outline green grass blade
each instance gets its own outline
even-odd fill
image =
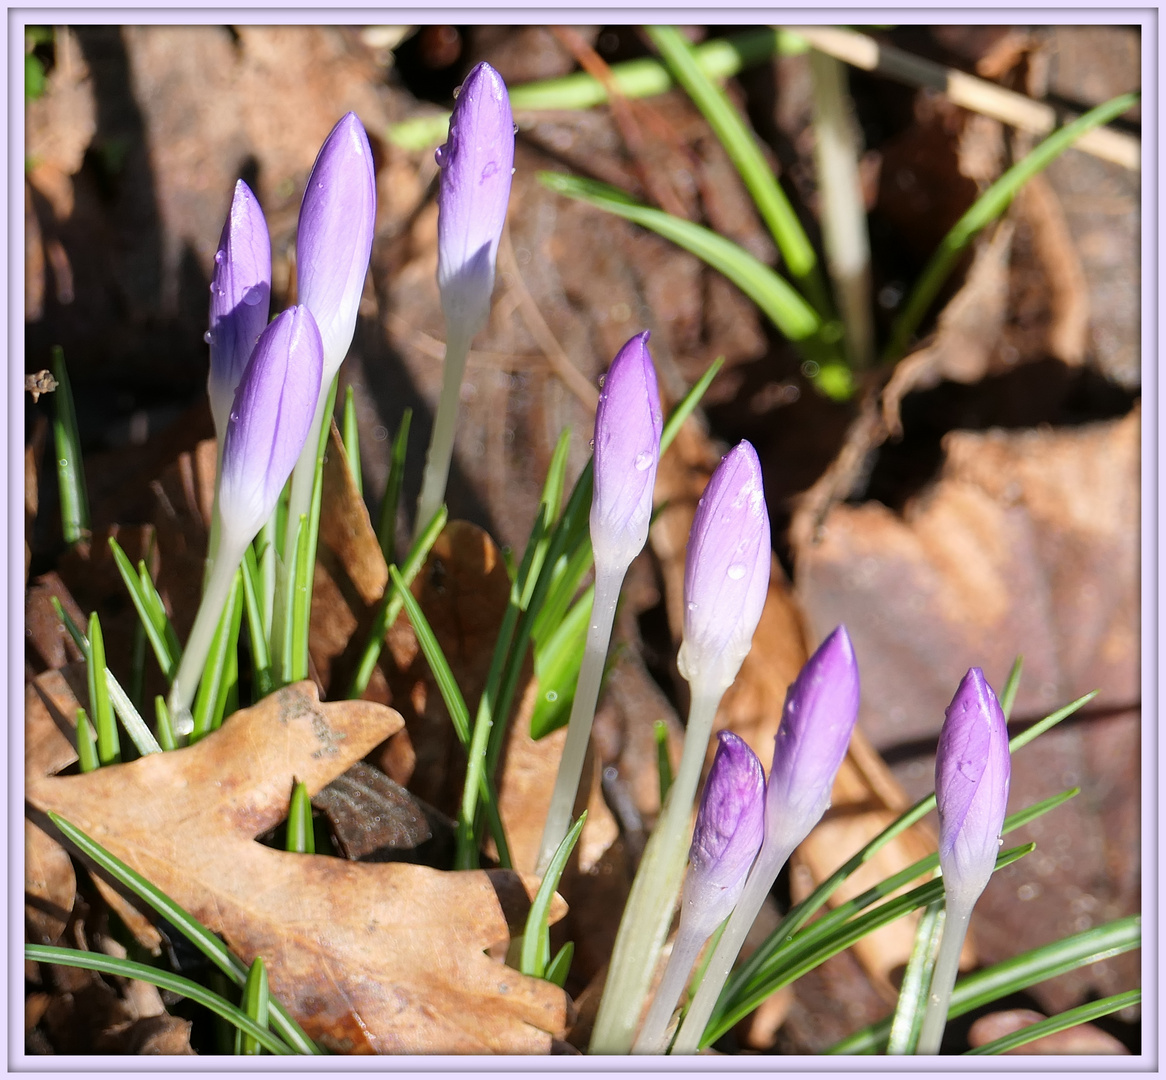
[[[746,68],[760,64],[775,54],[791,55],[804,52],[807,47],[804,41],[789,33],[775,28],[753,29],[703,43],[695,49],[697,64],[712,78],[730,78]],[[608,94],[604,84],[586,73],[578,72],[560,78],[517,85],[509,88],[511,107],[516,112],[587,109],[607,102]],[[654,58],[643,58],[612,65],[611,73],[622,96],[632,99],[664,94],[674,84],[668,70]],[[450,113],[444,111],[390,125],[387,134],[390,142],[406,150],[421,150],[437,146],[446,139]]]
[[[413,411],[407,407],[402,414],[400,423],[392,446],[389,470],[379,513],[376,534],[386,563],[395,562],[395,530],[405,469],[407,445]]]
[[[360,455],[359,432],[356,413],[353,386],[347,385],[345,392],[345,398],[342,417],[342,439],[351,476],[357,492],[363,496],[363,485]]]
[[[91,772],[100,767],[101,762],[98,757],[96,742],[92,727],[84,707],[78,707],[77,712],[76,744],[78,753],[79,768],[82,773]]]
[[[619,189],[597,181],[550,172],[539,172],[538,179],[545,187],[559,194],[584,201],[651,230],[689,251],[723,274],[755,302],[781,332],[805,353],[807,359],[822,360],[822,349],[806,349],[806,345],[823,329],[820,317],[785,279],[738,246],[711,230],[636,202]]]
[[[171,721],[168,708],[162,695],[156,695],[155,700],[156,731],[160,748],[164,751],[170,751],[177,748],[177,742]]]
[[[248,546],[241,566],[244,606],[247,619],[255,698],[266,697],[275,687],[265,629],[265,622],[262,603],[259,567],[253,547]]]
[[[700,378],[671,412],[664,425],[661,437],[660,449],[661,457],[671,444],[683,423],[699,404],[711,383],[724,365],[725,356],[718,356]]]
[[[231,644],[232,628],[237,626],[235,619],[236,608],[239,604],[241,588],[241,574],[237,571],[233,580],[211,643],[197,693],[193,713],[194,726],[188,741],[193,743],[206,736],[214,727],[215,706],[219,702],[224,683],[227,677],[227,659]]]
[[[1140,915],[1132,915],[1059,940],[966,976],[956,983],[948,1015],[950,1020],[1059,975],[1098,963],[1141,946]],[[880,1053],[886,1043],[891,1022],[885,1020],[860,1030],[824,1052],[831,1054],[861,1054]]]
[[[176,668],[181,658],[182,648],[164,605],[160,595],[157,591],[144,559],[138,561],[138,573],[142,597],[146,605],[152,622],[166,643],[168,653]]]
[[[37,962],[65,965],[147,982],[190,999],[225,1019],[273,1054],[280,1055],[295,1054],[295,1050],[282,1040],[263,1028],[244,1012],[211,991],[187,978],[131,960],[106,956],[69,948],[27,944],[25,948],[25,959]]]
[[[560,949],[556,955],[547,966],[544,978],[548,981],[553,983],[561,988],[564,987],[574,953],[574,945],[573,941],[567,941]]]
[[[265,966],[261,957],[256,957],[250,968],[243,988],[242,999],[242,1011],[259,1029],[268,1030],[270,997],[268,979]],[[250,1033],[245,1033],[241,1027],[236,1029],[235,1054],[240,1055],[257,1055],[261,1053],[262,1043]]]
[[[674,26],[647,26],[646,33],[667,64],[673,75],[702,113],[739,173],[752,199],[775,241],[790,272],[819,314],[826,316],[831,308],[818,268],[817,256],[789,201],[765,159],[755,137],[721,88],[713,82],[701,67],[695,49]]]
[[[999,700],[1006,720],[1010,718],[1018,692],[1023,668],[1023,656],[1017,655],[1004,686]]]
[[[387,588],[374,614],[368,637],[358,665],[348,688],[347,698],[360,698],[366,690],[383,648],[385,636],[400,613],[404,603],[402,594],[391,588]],[[415,541],[400,570],[401,578],[409,586],[423,566],[433,546],[446,524],[448,513],[444,504]]]
[[[524,974],[539,977],[546,977],[550,962],[549,949],[549,932],[547,922],[551,904],[557,887],[568,859],[582,831],[588,814],[584,811],[555,851],[530,908],[524,931],[519,970]]]
[[[534,652],[534,675],[539,689],[530,723],[531,739],[538,740],[567,724],[581,665],[594,596],[594,586],[589,586],[542,646],[536,645]]]
[[[90,517],[74,401],[65,363],[63,350],[58,346],[53,346],[50,364],[57,386],[53,394],[54,404],[53,431],[61,509],[63,537],[71,545],[90,536]]]
[[[88,633],[90,649],[87,666],[87,672],[90,708],[96,734],[98,759],[102,765],[121,761],[120,744],[107,682],[104,676],[106,668],[103,637],[98,616],[95,612],[90,615]]]
[[[654,723],[653,734],[657,749],[657,765],[660,805],[663,806],[668,792],[672,784],[673,776],[670,758],[668,752],[668,728],[664,720],[657,719]]]
[[[170,644],[160,630],[154,616],[152,601],[144,592],[141,580],[129,559],[115,538],[111,536],[108,541],[118,570],[124,582],[138,616],[146,638],[149,642],[162,672],[168,683],[172,681],[178,663],[170,649]]]
[[[883,357],[886,362],[896,361],[905,353],[912,337],[950,274],[977,233],[1002,215],[1022,186],[1046,167],[1085,133],[1116,118],[1129,109],[1140,99],[1137,92],[1118,96],[1091,110],[1047,137],[986,190],[948,232],[917,281],[904,307],[895,320]]]
[[[913,946],[900,989],[896,1009],[892,1020],[887,1055],[914,1055],[917,1046],[943,926],[944,902],[940,900],[929,905],[922,913],[916,929]]]
[[[966,1056],[1002,1054],[1046,1036],[1113,1014],[1133,1005],[1140,1003],[1142,995],[1140,990],[1131,990],[1079,1006],[1033,1024],[1022,1029],[965,1052]]]
[[[311,801],[306,785],[301,781],[295,781],[290,801],[287,822],[286,851],[304,854],[315,854],[314,828]]]
[[[71,823],[50,810],[48,816],[63,835],[83,853],[120,883],[149,905],[179,931],[212,963],[238,986],[244,986],[247,968],[218,938],[173,900]],[[278,1001],[271,1000],[271,1023],[276,1033],[297,1053],[318,1054],[322,1052]]]
[[[238,647],[244,602],[241,571],[237,571],[234,590],[228,601],[231,617],[227,629],[227,638],[225,647],[223,673],[211,716],[211,729],[216,730],[221,726],[223,719],[237,711],[239,705],[238,696]]]

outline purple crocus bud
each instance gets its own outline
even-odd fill
[[[321,337],[310,311],[303,304],[284,311],[262,333],[236,392],[225,437],[219,491],[219,508],[224,536],[246,545],[269,518],[302,449],[312,423],[320,390],[323,357]]]
[[[833,781],[845,755],[856,722],[860,696],[859,673],[851,641],[844,626],[837,627],[809,659],[787,691],[783,713],[777,734],[766,799],[766,845],[777,845],[787,856],[808,834],[829,806]]]
[[[631,338],[616,355],[604,381],[597,408],[594,441],[594,492],[590,515],[590,533],[597,567],[623,573],[643,547],[648,534],[663,422],[655,371],[647,345],[648,330]]]
[[[300,210],[296,247],[298,301],[310,310],[319,329],[324,351],[323,385],[327,385],[337,371],[351,343],[370,258],[375,223],[376,187],[372,155],[365,129],[356,115],[350,111],[337,123],[321,147],[308,180]]]
[[[749,649],[767,597],[771,563],[770,530],[759,461],[753,446],[743,440],[722,459],[697,506],[687,546],[684,583],[684,634],[678,657],[680,672],[690,683],[701,682],[704,692],[720,694],[731,685]]]
[[[718,734],[718,747],[704,790],[697,816],[682,899],[683,918],[691,921],[687,926],[707,937],[732,911],[740,896],[764,835],[765,778],[761,763],[743,739],[727,730]]]
[[[970,905],[981,894],[992,873],[997,859],[1010,782],[1010,758],[1006,722],[1000,704],[980,668],[969,669],[946,712],[938,744],[935,785],[940,826],[939,857],[946,892]]]
[[[271,251],[268,229],[259,201],[241,178],[236,184],[228,216],[224,225],[214,260],[207,341],[210,347],[208,393],[217,436],[222,441],[235,391],[257,340],[268,321],[271,281]]]
[[[509,201],[514,157],[514,125],[506,86],[500,75],[488,63],[479,63],[462,84],[452,114],[446,143],[435,152],[441,172],[438,200],[438,255],[437,278],[449,336],[464,335],[467,344],[486,319],[493,288],[497,250]]]

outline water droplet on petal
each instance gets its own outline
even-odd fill
[[[212,344],[214,340],[212,332],[208,330],[204,333],[203,338],[204,342],[208,344]]]
[[[481,174],[481,180],[483,183],[498,172],[498,164],[494,161],[489,161],[483,168]]]
[[[260,303],[262,299],[262,290],[260,286],[256,285],[249,288],[243,297],[243,302],[249,306],[254,306]]]
[[[606,374],[601,374],[598,379],[598,384],[599,388],[603,388],[606,378]]]
[[[513,122],[513,132],[516,136],[519,132],[519,126],[517,122]]]
[[[229,422],[234,423],[239,423],[239,412],[233,409],[229,415]]]
[[[697,609],[697,605],[695,602],[689,601],[686,608],[690,611],[694,611]]]
[[[435,152],[435,160],[439,167],[444,167],[447,153],[446,146],[442,145],[437,148]]]
[[[594,451],[595,443],[594,438],[588,441],[588,446],[590,450]]]
[[[735,563],[728,567],[727,576],[732,580],[737,581],[742,579],[746,572],[745,564]]]
[[[634,460],[634,467],[639,471],[646,471],[653,463],[656,457],[651,453],[646,451],[638,454]]]

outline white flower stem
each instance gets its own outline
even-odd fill
[[[632,1050],[636,1054],[663,1054],[667,1048],[667,1029],[669,1021],[686,983],[697,956],[708,935],[703,935],[687,925],[682,913],[680,926],[665,972]]]
[[[414,526],[414,541],[444,502],[452,454],[460,396],[460,388],[473,335],[463,327],[451,327],[447,326],[447,341],[443,372],[443,382],[428,449]]]
[[[565,743],[543,831],[536,873],[542,876],[571,825],[573,810],[588,746],[620,589],[627,567],[597,567],[593,604],[583,657],[573,700]]]
[[[642,1008],[669,927],[680,888],[690,840],[692,807],[716,711],[724,690],[720,686],[713,692],[698,684],[694,685],[681,763],[653,833],[647,843],[619,927],[589,1049],[592,1054],[627,1054],[632,1044]]]
[[[673,1045],[672,1054],[695,1054],[699,1048],[699,1044],[723,986],[746,938],[778,874],[797,844],[788,842],[764,846],[751,871],[742,894],[706,967],[704,976]]]
[[[199,608],[170,691],[167,703],[175,733],[186,735],[193,731],[193,720],[190,710],[222,612],[247,544],[224,530],[221,534],[218,555],[202,596]]]
[[[970,903],[965,899],[948,896],[946,902],[946,914],[941,941],[916,1050],[917,1055],[938,1055],[947,1019],[951,996],[958,973],[959,961],[976,897]]]

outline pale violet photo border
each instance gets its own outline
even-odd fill
[[[1158,313],[1162,242],[1159,202],[1160,30],[1158,5],[1105,7],[1044,3],[939,10],[932,4],[865,5],[814,8],[738,2],[728,8],[665,3],[551,9],[533,0],[501,8],[490,5],[399,7],[359,3],[327,8],[293,2],[245,6],[163,7],[156,4],[7,6],[7,264],[9,385],[7,498],[8,666],[8,888],[4,894],[8,936],[6,1071],[65,1077],[80,1073],[205,1073],[241,1077],[262,1073],[309,1072],[317,1074],[388,1072],[397,1077],[457,1075],[472,1073],[688,1074],[719,1075],[765,1073],[826,1078],[864,1073],[990,1073],[994,1078],[1047,1073],[1098,1074],[1158,1071],[1159,961],[1159,782],[1163,774],[1157,727],[1162,699],[1157,670],[1166,660],[1160,640],[1158,561],[1163,512],[1159,495],[1161,398],[1157,371],[1162,342]],[[432,23],[438,17],[449,23],[533,24],[550,21],[566,24],[668,22],[729,24],[940,23],[1047,25],[1062,24],[1140,25],[1142,29],[1142,567],[1142,926],[1143,1048],[1139,1058],[1026,1057],[994,1058],[841,1058],[756,1056],[675,1058],[539,1057],[252,1058],[182,1057],[165,1058],[71,1057],[65,1061],[24,1055],[23,980],[23,810],[24,606],[23,559],[24,353],[23,26],[30,23],[183,24],[295,24]]]

